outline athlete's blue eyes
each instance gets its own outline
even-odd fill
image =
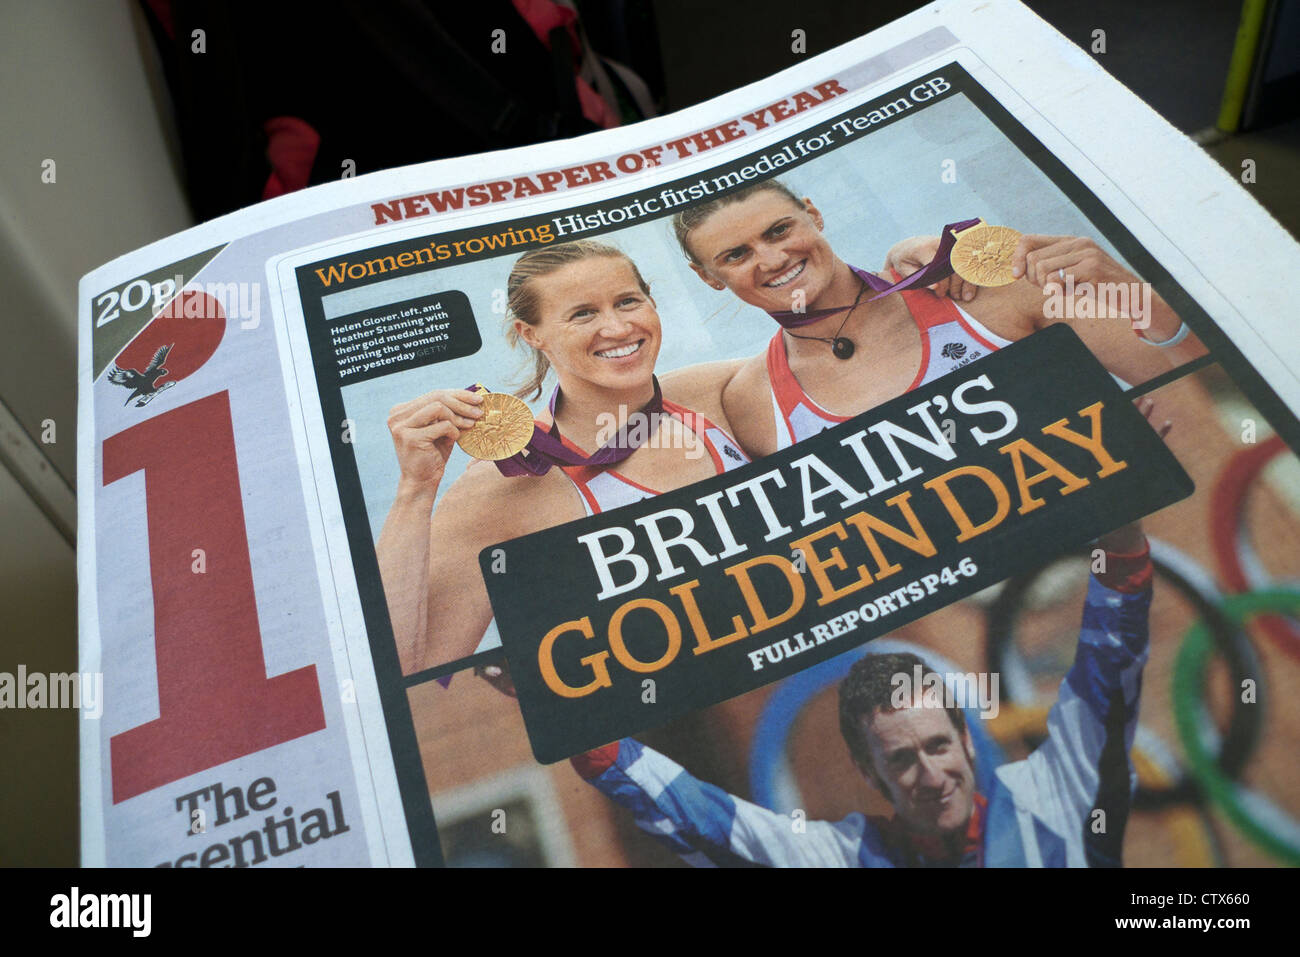
[[[597,309],[589,308],[583,308],[573,312],[569,317],[570,321],[580,322],[581,321],[587,321],[599,314]],[[615,302],[616,308],[622,308],[628,305],[638,305],[642,300],[636,296],[629,296]]]
[[[772,225],[764,234],[764,239],[775,240],[781,238],[792,229],[792,224],[788,222],[784,222]],[[746,257],[750,251],[748,247],[738,247],[724,253],[722,258],[724,263],[735,263]]]

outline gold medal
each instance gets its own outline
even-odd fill
[[[507,459],[523,450],[533,436],[534,420],[530,409],[522,400],[510,394],[486,392],[480,408],[484,414],[472,427],[461,434],[456,443],[466,452],[477,459],[490,460]]]
[[[1012,271],[1013,254],[1022,236],[1018,231],[1008,227],[981,224],[960,232],[950,254],[950,262],[954,270],[962,279],[982,287],[994,287],[1009,284],[1015,280]]]

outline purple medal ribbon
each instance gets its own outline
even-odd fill
[[[931,261],[913,274],[895,283],[891,283],[857,267],[848,267],[876,294],[866,301],[872,301],[915,286],[927,286],[952,274],[953,269],[950,262],[951,251],[956,241],[954,231],[959,232],[978,224],[980,219],[971,219],[946,225],[941,234],[939,245]],[[768,313],[785,329],[799,328],[846,311],[853,307],[846,306],[803,312],[784,311]]]
[[[561,439],[557,425],[553,423],[551,429],[547,430],[535,424],[532,437],[522,451],[510,457],[494,462],[503,476],[512,477],[527,475],[538,476],[546,474],[554,466],[582,466],[601,467],[616,464],[628,458],[642,443],[631,445],[627,440],[629,424],[625,424],[614,437],[590,456],[585,456],[565,445]],[[657,377],[652,377],[655,395],[637,414],[653,417],[663,413],[663,397]],[[550,397],[548,405],[553,421],[560,392],[558,384]],[[467,391],[478,391],[478,385],[471,385]]]

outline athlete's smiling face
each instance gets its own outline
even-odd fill
[[[824,223],[821,214],[808,199],[797,205],[787,196],[774,190],[760,190],[740,201],[722,206],[689,233],[687,241],[696,261],[691,266],[704,281],[716,289],[728,288],[745,302],[769,312],[790,311],[802,306],[810,309],[831,284],[837,259],[822,233]]]
[[[653,299],[644,291],[630,262],[621,256],[592,256],[528,281],[537,285],[539,321],[533,326],[516,320],[516,327],[523,340],[546,355],[564,387],[571,391],[583,382],[620,391],[650,384],[661,341],[660,322]]]
[[[975,790],[973,746],[968,731],[958,732],[946,709],[931,707],[913,707],[894,710],[876,709],[870,717],[859,718],[863,738],[870,751],[872,767],[862,769],[892,803],[899,817],[914,833],[946,837],[964,832],[973,811]]]

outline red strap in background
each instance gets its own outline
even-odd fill
[[[146,4],[156,17],[167,36],[171,39],[175,39],[175,29],[172,11],[171,0],[145,0]]]
[[[267,137],[267,157],[273,169],[263,189],[262,199],[266,200],[303,188],[308,185],[311,172],[320,143],[320,134],[305,121],[296,117],[282,116],[269,119],[262,124]]]
[[[576,24],[577,16],[576,11],[549,0],[511,0],[515,9],[530,26],[542,44],[550,50],[550,31],[563,26],[569,34],[571,45],[575,52],[582,49]],[[612,128],[620,125],[619,117],[606,101],[584,80],[575,74],[575,85],[584,117],[591,122],[604,128]]]

